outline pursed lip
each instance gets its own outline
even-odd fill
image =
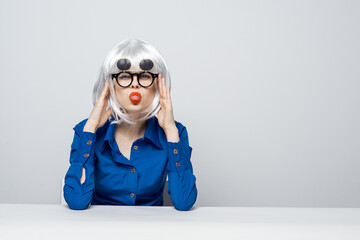
[[[135,104],[139,103],[141,101],[142,97],[140,93],[138,92],[132,92],[129,96],[130,101]],[[133,97],[134,95],[140,97],[136,100],[132,99],[132,95]]]

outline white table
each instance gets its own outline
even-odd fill
[[[106,239],[179,239],[183,240],[192,239],[261,239],[292,240],[317,239],[336,240],[360,239],[360,208],[272,208],[250,207],[195,207],[189,211],[177,211],[174,207],[120,206],[107,206],[103,205],[93,206],[85,210],[72,210],[62,205],[8,204],[0,204],[0,240],[13,239],[76,239],[80,240],[93,239],[101,240]]]

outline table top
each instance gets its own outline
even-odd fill
[[[324,239],[328,240],[335,239],[360,239],[360,208],[299,208],[277,207],[195,207],[188,211],[178,211],[172,206],[137,206],[105,205],[92,205],[86,210],[74,210],[62,205],[22,204],[0,204],[0,239],[52,239],[78,238],[87,239],[181,239],[201,239],[205,237],[209,239],[297,239]]]

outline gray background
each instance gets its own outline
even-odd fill
[[[0,177],[0,203],[15,203],[59,204],[61,180],[69,167],[69,158],[74,126],[89,115],[92,109],[92,92],[98,70],[107,52],[125,38],[137,38],[148,42],[156,47],[167,61],[172,78],[172,96],[175,119],[188,128],[190,144],[193,148],[192,161],[198,189],[198,198],[195,206],[356,207],[360,207],[360,140],[359,79],[360,5],[357,1],[140,1],[7,1],[1,0],[0,5],[0,96],[1,100]]]

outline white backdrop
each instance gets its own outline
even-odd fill
[[[0,203],[35,203],[58,204],[60,200],[60,184],[69,166],[69,158],[74,126],[89,115],[92,109],[92,92],[98,70],[107,52],[119,42],[128,38],[137,38],[153,44],[167,61],[172,79],[172,96],[175,119],[187,127],[192,154],[192,162],[198,190],[197,206],[360,207],[360,150],[360,112],[359,79],[360,5],[358,1],[158,1],[19,1],[1,0],[0,5],[0,96],[1,100],[0,177]]]

